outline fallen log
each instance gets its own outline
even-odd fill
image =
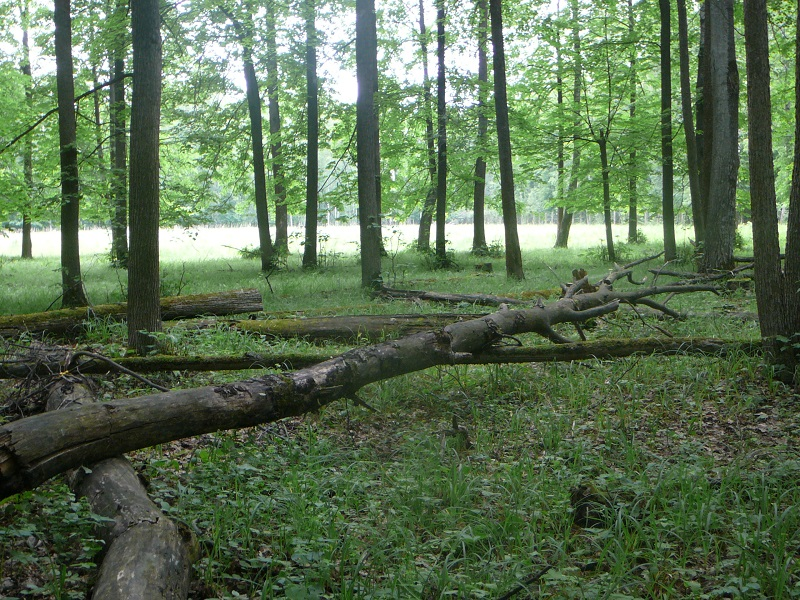
[[[453,364],[471,354],[480,354],[516,334],[534,332],[560,344],[572,341],[552,329],[557,323],[578,323],[613,312],[621,302],[658,304],[647,297],[653,294],[716,290],[707,286],[667,286],[624,292],[613,291],[612,283],[618,276],[613,274],[603,280],[596,292],[578,293],[583,282],[577,282],[566,291],[565,297],[547,306],[540,304],[527,310],[511,310],[504,306],[498,311],[482,318],[452,324],[440,330],[424,332],[371,346],[354,349],[317,365],[289,373],[268,375],[239,382],[117,400],[36,415],[0,426],[0,499],[31,488],[68,469],[130,451],[182,438],[220,430],[249,427],[316,410],[338,399],[353,398],[359,389],[371,383],[439,365]]]
[[[520,300],[512,298],[481,294],[453,294],[427,291],[413,290],[403,290],[383,287],[374,293],[374,297],[411,300],[421,300],[459,304],[463,303],[475,305],[499,307],[502,303],[511,305],[524,304],[524,302]]]
[[[442,313],[437,314],[358,315],[329,317],[312,317],[297,319],[277,319],[240,321],[236,323],[236,329],[279,337],[294,337],[305,338],[312,341],[331,340],[351,342],[360,339],[375,340],[380,339],[388,334],[397,335],[405,335],[431,329],[437,329],[458,321],[479,318],[486,314],[472,314]]]
[[[92,594],[94,598],[122,598],[136,600],[182,600],[188,597],[191,562],[191,534],[186,530],[182,530],[151,501],[132,466],[126,458],[117,456],[70,471],[68,478],[69,487],[76,497],[86,497],[93,513],[108,519],[99,523],[97,533],[106,546]],[[47,408],[52,410],[85,405],[94,402],[94,396],[85,384],[65,379],[55,384],[49,394]]]
[[[454,364],[477,365],[483,364],[559,362],[598,359],[620,358],[635,355],[699,355],[726,356],[736,352],[752,355],[758,354],[762,349],[760,342],[709,338],[651,338],[634,339],[606,339],[599,341],[542,346],[519,347],[492,347],[478,353],[466,353],[454,358]],[[262,369],[267,368],[289,370],[309,367],[331,358],[330,353],[317,351],[312,353],[294,354],[248,354],[237,356],[189,356],[157,355],[142,357],[136,356],[117,358],[112,361],[91,358],[66,364],[61,362],[37,362],[0,363],[0,378],[24,378],[30,375],[43,376],[66,373],[95,374],[108,374],[119,370],[115,364],[137,373],[147,373],[171,371],[188,371],[193,372]]]
[[[55,335],[67,335],[81,330],[87,321],[98,319],[123,320],[127,313],[127,303],[115,303],[71,309],[63,309],[32,314],[0,316],[0,337],[17,337],[26,332],[34,334],[49,333]],[[259,312],[263,310],[263,301],[260,291],[256,289],[245,289],[193,295],[165,297],[161,299],[161,314],[162,320],[197,317],[207,315],[226,315]]]

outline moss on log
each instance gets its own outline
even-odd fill
[[[20,315],[0,316],[0,337],[16,337],[26,332],[34,334],[49,333],[55,335],[67,335],[81,330],[87,321],[98,319],[123,320],[127,313],[127,303],[115,303],[72,309],[65,309]],[[226,315],[257,312],[263,310],[263,301],[260,291],[256,289],[244,289],[193,295],[166,297],[161,299],[161,315],[163,320],[197,317],[207,315]]]

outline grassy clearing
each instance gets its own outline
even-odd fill
[[[237,432],[222,432],[138,452],[131,457],[149,482],[151,494],[171,516],[193,529],[200,543],[191,598],[498,598],[549,566],[540,578],[525,585],[514,598],[800,598],[800,451],[797,444],[800,398],[774,380],[758,358],[734,356],[725,358],[648,357],[566,364],[439,368],[368,386],[360,395],[377,413],[342,402],[313,415]],[[0,597],[80,598],[86,595],[99,545],[91,536],[92,517],[82,502],[71,501],[63,483],[57,481],[0,506]],[[185,264],[185,293],[256,284],[263,289],[268,309],[313,312],[400,312],[443,309],[402,302],[373,302],[357,291],[359,271],[352,257],[340,257],[331,267],[307,274],[295,266],[271,276],[272,295],[253,262],[230,257]],[[584,250],[527,250],[525,283],[508,282],[497,258],[494,274],[474,274],[469,256],[457,253],[462,272],[430,272],[419,255],[403,251],[393,257],[404,286],[449,291],[516,294],[557,287],[578,266],[599,277],[609,266],[599,261],[593,245]],[[697,295],[673,298],[669,305],[697,315],[681,322],[661,322],[626,312],[598,321],[588,330],[591,338],[654,335],[656,326],[675,334],[757,338],[757,326],[739,313],[756,310],[752,291],[741,290],[725,296]],[[178,330],[167,332],[175,351],[189,354],[301,349],[308,343],[247,337],[222,326],[201,332]],[[82,343],[110,354],[122,351],[123,325],[95,322]],[[166,386],[187,387],[247,377],[253,373],[168,373],[157,380]],[[100,393],[107,398],[146,393],[139,383],[121,375],[101,381]],[[117,289],[99,264],[89,290]],[[166,264],[167,281],[180,281],[179,264]],[[467,437],[449,435],[454,415]],[[27,270],[51,268],[42,259]],[[1,277],[20,264],[5,262]],[[525,343],[544,343],[530,335]]]

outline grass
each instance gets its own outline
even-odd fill
[[[758,357],[738,355],[724,358],[640,357],[601,362],[437,368],[368,386],[360,394],[376,413],[343,401],[315,414],[245,430],[207,435],[132,453],[131,459],[149,482],[150,495],[171,517],[188,525],[199,541],[191,598],[498,598],[545,570],[539,578],[526,584],[514,598],[800,598],[800,469],[798,396],[774,379]],[[55,481],[0,505],[0,596],[32,598],[81,598],[87,594],[99,545],[92,537],[93,518],[83,502],[72,500],[63,482]],[[359,270],[352,257],[340,256],[334,265],[308,274],[295,264],[271,277],[272,295],[254,263],[231,256],[186,264],[183,294],[252,284],[261,287],[267,309],[311,312],[399,312],[445,309],[398,302],[372,302],[358,291]],[[508,282],[497,259],[494,274],[474,274],[469,255],[455,252],[463,271],[427,272],[420,255],[400,249],[394,260],[404,266],[403,286],[436,290],[509,294],[556,287],[578,266],[599,277],[608,267],[591,247],[569,251],[529,248],[525,254],[526,282]],[[757,338],[757,326],[735,314],[755,310],[753,291],[741,290],[721,297],[697,294],[672,299],[669,305],[699,315],[680,322],[660,322],[624,313],[595,322],[590,338],[654,335],[656,325],[675,334]],[[306,341],[267,341],[220,326],[202,331],[169,330],[176,352],[223,353],[305,348]],[[123,326],[96,322],[81,343],[111,354],[122,351]],[[184,388],[253,376],[249,373],[166,373],[158,383]],[[106,398],[147,392],[124,375],[105,378],[99,392]],[[115,290],[113,270],[100,262],[86,279],[92,296]],[[10,278],[41,277],[52,263],[42,258]],[[167,281],[181,281],[181,263],[166,263]],[[467,431],[467,439],[448,435],[454,417]],[[4,262],[0,277],[19,267],[19,261]],[[30,299],[43,305],[49,292],[40,290]],[[575,518],[586,506],[588,522]],[[533,335],[525,343],[543,343]]]

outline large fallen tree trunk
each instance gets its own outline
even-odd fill
[[[99,599],[108,598],[139,600],[182,600],[188,596],[191,561],[190,543],[191,534],[178,528],[149,498],[138,476],[127,459],[120,456],[106,459],[70,473],[68,486],[77,497],[86,497],[94,514],[107,518],[98,525],[98,534],[106,546],[92,596]],[[63,380],[53,387],[48,397],[48,410],[84,405],[94,401],[92,392],[82,383]]]
[[[518,299],[481,294],[456,294],[414,290],[403,290],[385,287],[383,287],[375,292],[375,296],[385,298],[412,300],[424,300],[438,302],[444,302],[458,304],[463,303],[484,306],[493,306],[497,307],[503,304],[523,304],[524,302]]]
[[[668,354],[724,356],[738,352],[750,355],[760,353],[762,348],[759,341],[746,341],[709,338],[656,338],[622,339],[614,338],[599,341],[531,347],[491,347],[479,353],[465,353],[454,358],[454,364],[534,363],[617,358],[638,355]],[[168,371],[215,371],[261,369],[267,368],[288,370],[304,368],[320,363],[331,358],[330,353],[319,351],[313,353],[293,354],[259,354],[249,353],[239,356],[189,356],[157,355],[142,357],[123,357],[112,360],[89,356],[81,360],[68,361],[0,363],[0,378],[24,378],[30,375],[45,376],[70,372],[85,374],[106,374],[120,371],[120,367],[136,373],[148,373]]]
[[[26,332],[34,334],[48,333],[56,335],[66,335],[82,329],[86,321],[94,319],[123,320],[127,313],[127,302],[71,309],[65,309],[21,315],[0,316],[0,337],[16,337]],[[227,315],[258,312],[263,310],[263,301],[260,291],[256,289],[245,289],[203,294],[167,297],[161,299],[161,316],[163,320],[198,317],[206,315]]]
[[[454,364],[466,355],[483,352],[512,335],[533,331],[559,344],[572,341],[553,329],[558,323],[577,323],[615,311],[621,302],[644,303],[655,308],[662,306],[648,297],[658,294],[716,290],[708,286],[667,286],[620,292],[613,290],[612,283],[627,272],[623,269],[603,280],[595,293],[579,293],[586,281],[581,280],[566,290],[565,297],[550,305],[539,305],[527,310],[511,310],[505,307],[483,318],[452,324],[441,330],[421,333],[372,346],[351,350],[340,356],[302,370],[216,386],[174,391],[131,399],[124,399],[33,416],[0,426],[0,498],[31,488],[68,469],[143,447],[214,431],[252,426],[316,410],[338,399],[352,397],[367,384],[439,365]]]

